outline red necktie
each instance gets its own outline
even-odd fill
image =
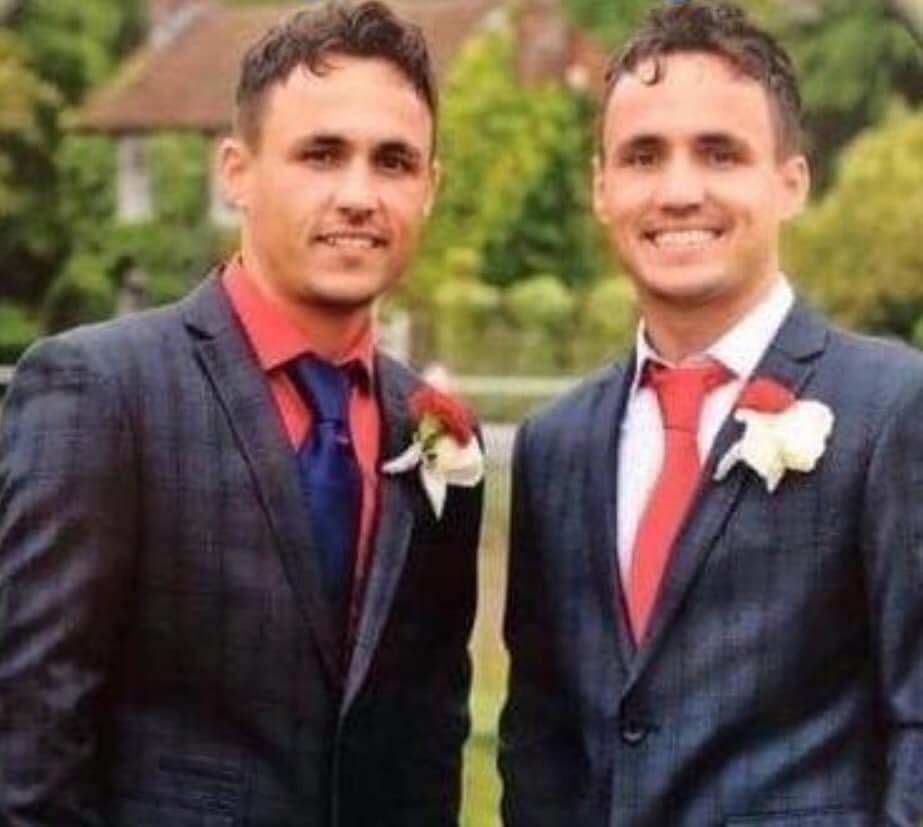
[[[707,393],[730,378],[727,370],[717,363],[711,362],[700,366],[676,368],[668,368],[652,363],[645,365],[645,377],[656,393],[662,415],[665,438],[663,462],[654,488],[646,505],[637,531],[631,560],[627,599],[632,630],[637,643],[643,640],[666,566],[677,535],[693,499],[701,470],[698,449],[698,427],[702,406]]]

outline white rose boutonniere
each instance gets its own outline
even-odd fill
[[[410,397],[409,406],[417,425],[410,445],[402,454],[382,464],[382,472],[390,474],[399,474],[418,468],[423,486],[437,519],[443,514],[448,486],[474,487],[483,480],[484,468],[483,454],[474,433],[472,419],[466,408],[455,399],[428,386],[424,385]]]
[[[775,491],[785,473],[790,470],[804,473],[812,471],[824,451],[834,423],[834,417],[829,407],[818,401],[796,399],[789,389],[771,379],[759,378],[748,384],[741,396],[733,416],[745,426],[744,435],[728,451],[718,463],[714,477],[716,481],[722,480],[738,462],[743,461],[762,477],[769,492]]]

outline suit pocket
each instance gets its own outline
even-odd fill
[[[732,817],[725,822],[726,827],[873,827],[874,822],[870,813],[858,809],[833,807],[785,811],[761,814],[750,814]]]
[[[143,784],[132,783],[119,785],[113,801],[112,824],[129,827],[235,827],[238,823],[244,780],[242,771],[237,767],[202,757],[167,755],[158,759],[156,772],[149,773]]]
[[[237,827],[237,822],[234,816],[225,813],[211,812],[188,806],[163,796],[158,796],[149,798],[118,796],[113,799],[112,809],[106,823],[118,827]]]

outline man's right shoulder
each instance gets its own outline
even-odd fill
[[[524,420],[521,427],[523,432],[528,431],[531,439],[547,440],[556,438],[565,433],[572,433],[577,429],[586,429],[591,421],[598,405],[611,394],[617,394],[623,382],[628,365],[624,363],[614,363],[601,368],[583,379],[573,388],[528,415]]]
[[[20,378],[25,374],[52,370],[65,373],[84,373],[103,380],[124,374],[132,365],[157,359],[167,344],[176,347],[181,317],[180,303],[175,303],[110,320],[82,325],[39,339],[21,357],[15,372]]]

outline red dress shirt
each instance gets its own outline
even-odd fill
[[[227,266],[223,275],[223,283],[235,311],[254,350],[260,366],[265,373],[283,425],[294,451],[302,444],[312,426],[312,411],[304,403],[285,371],[287,363],[304,354],[317,352],[309,331],[305,331],[260,291],[237,255]],[[344,342],[337,365],[356,361],[364,368],[368,381],[353,383],[349,404],[349,426],[362,478],[362,498],[350,618],[351,630],[355,630],[364,584],[369,567],[378,500],[378,470],[381,428],[381,415],[374,389],[374,336],[371,322],[351,341]]]

